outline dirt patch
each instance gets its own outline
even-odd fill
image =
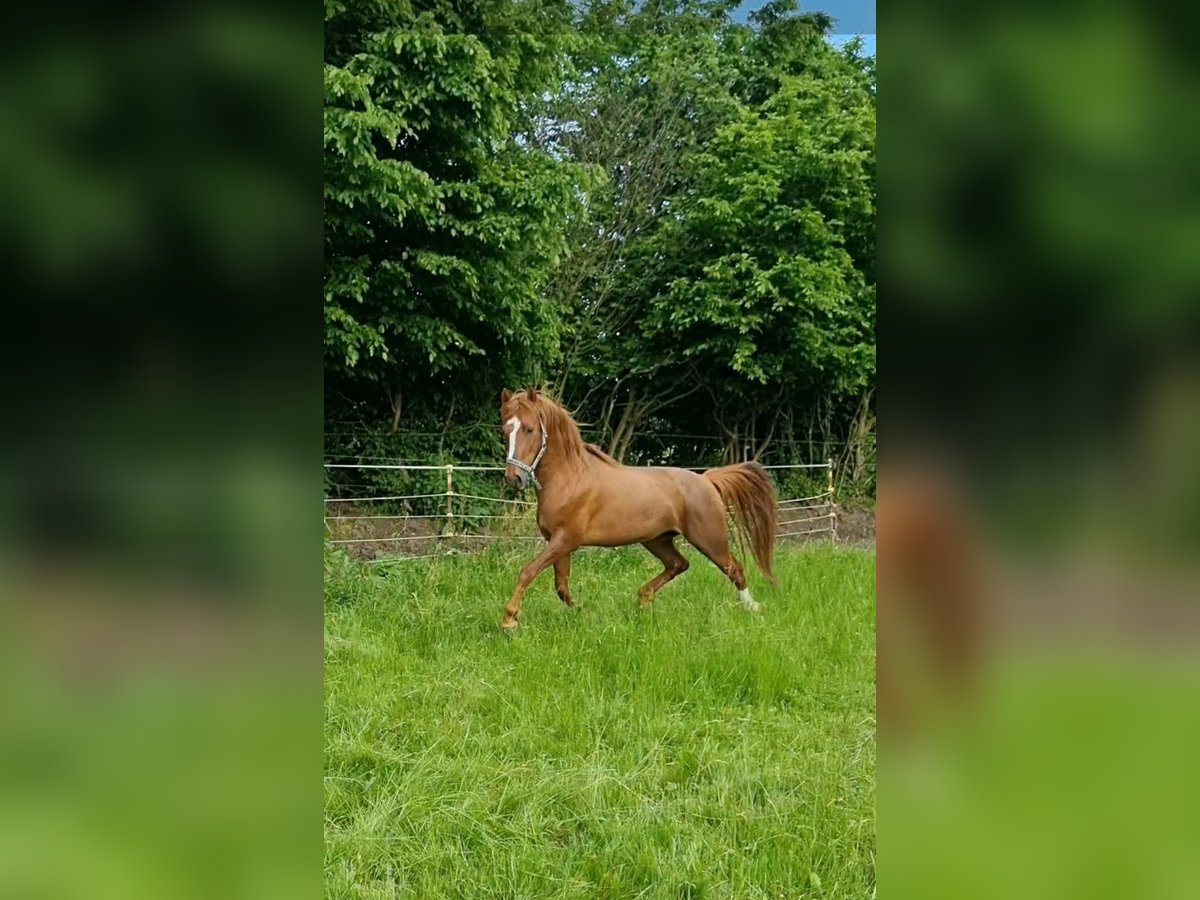
[[[396,556],[422,556],[445,553],[451,550],[465,551],[479,549],[497,541],[539,543],[530,515],[489,522],[492,527],[470,527],[469,533],[462,533],[463,522],[456,520],[453,534],[445,534],[445,519],[398,516],[373,517],[369,510],[352,507],[344,508],[325,519],[326,534],[340,547],[353,559],[367,561]],[[875,510],[855,503],[837,507],[837,544],[846,546],[875,547]],[[810,524],[801,520],[795,525],[781,527],[781,542],[797,543],[829,541],[828,519]],[[805,513],[786,512],[781,516],[784,522],[801,519]],[[813,530],[797,534],[787,532],[804,531],[808,526]]]
[[[454,520],[452,529],[448,531],[445,518],[396,515],[384,516],[346,504],[345,508],[325,518],[326,536],[353,559],[363,561],[399,556],[422,556],[480,549],[498,541],[528,542],[541,541],[536,535],[531,517],[524,515],[492,521],[490,527],[475,524],[460,518]]]
[[[372,518],[373,513],[347,504],[335,514],[324,518],[327,537],[355,560],[369,560],[392,555],[419,555],[435,552],[440,520],[408,517]]]
[[[838,544],[874,547],[876,536],[876,514],[874,508],[856,504],[848,504],[838,506],[837,529]]]

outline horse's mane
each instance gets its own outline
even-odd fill
[[[519,396],[520,400],[533,405],[534,410],[545,424],[546,432],[549,445],[562,452],[574,462],[582,462],[589,455],[611,466],[622,465],[596,445],[584,442],[577,424],[568,411],[544,393],[532,389]]]
[[[542,393],[538,393],[533,405],[545,423],[548,439],[551,446],[566,453],[568,457],[578,460],[582,459],[586,448],[577,424],[566,409]]]
[[[598,446],[594,444],[588,443],[584,445],[586,452],[606,463],[613,466],[618,466],[621,464],[606,453]]]

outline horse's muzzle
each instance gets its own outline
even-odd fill
[[[504,478],[506,484],[511,487],[515,487],[522,491],[526,488],[528,480],[527,475],[522,471],[513,466],[509,466],[505,473]]]

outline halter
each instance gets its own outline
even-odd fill
[[[534,471],[545,453],[547,448],[547,434],[542,417],[539,417],[539,424],[541,432],[541,448],[530,465],[510,455],[506,457],[506,464],[512,465],[525,472],[531,479],[536,491],[540,491],[542,487]]]

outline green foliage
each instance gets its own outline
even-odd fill
[[[852,433],[863,397],[870,402],[875,375],[875,105],[873,69],[850,48],[837,52],[824,41],[829,22],[822,16],[794,16],[795,3],[778,2],[761,10],[755,27],[732,25],[719,2],[653,6],[606,22],[605,40],[615,64],[589,69],[591,76],[565,93],[579,126],[564,142],[570,151],[612,172],[606,191],[594,193],[580,251],[572,259],[571,278],[563,303],[572,335],[558,389],[610,433],[609,450],[623,457],[634,447],[629,434],[664,424],[669,431],[725,434],[725,458],[764,452],[773,438],[816,428],[825,440]],[[694,385],[704,385],[703,402],[684,402]],[[589,252],[596,243],[609,245],[604,252]]]
[[[821,14],[800,14],[793,0],[768,3],[745,25],[731,21],[732,2],[690,0],[637,5],[629,0],[406,3],[331,3],[326,6],[326,379],[328,418],[357,422],[371,453],[410,460],[492,460],[500,452],[494,429],[498,389],[534,380],[548,385],[591,427],[590,438],[626,460],[705,464],[751,455],[792,462],[844,455],[861,475],[873,450],[875,353],[875,68],[853,45],[837,50],[826,42],[830,21]],[[365,448],[331,439],[338,456],[363,454]],[[701,446],[681,434],[718,436]]]
[[[557,355],[558,315],[540,299],[537,287],[565,249],[560,226],[576,204],[576,179],[571,167],[516,140],[523,121],[522,99],[557,83],[570,31],[565,0],[438,2],[419,7],[405,0],[327,2],[325,26],[325,269],[326,371],[335,382],[381,382],[396,390],[428,388],[431,376],[462,370],[481,360],[497,361],[496,376],[527,374],[516,360],[552,361]]]
[[[849,76],[838,80],[786,76],[779,90],[759,108],[748,108],[715,135],[691,162],[692,183],[675,206],[676,214],[664,223],[651,252],[658,259],[666,289],[653,299],[646,331],[660,342],[684,348],[681,355],[736,373],[740,391],[748,380],[768,387],[773,397],[790,390],[821,390],[832,398],[854,397],[873,383],[875,299],[873,277],[875,192],[874,175],[875,111],[863,86]]]

